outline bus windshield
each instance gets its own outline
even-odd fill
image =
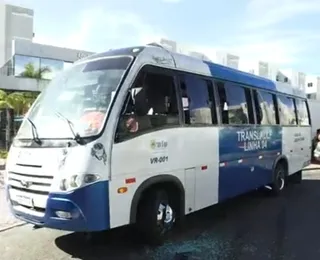
[[[72,124],[72,128],[76,134],[82,137],[87,137],[95,135],[100,132],[109,107],[119,84],[130,64],[132,57],[108,57],[100,59],[92,60],[79,63],[64,71],[54,78],[47,87],[40,95],[28,114],[28,120],[24,120],[16,136],[17,139],[33,139],[31,120],[36,128],[39,139],[73,138],[74,134],[70,129],[70,124]]]

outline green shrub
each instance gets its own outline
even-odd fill
[[[8,152],[4,150],[0,150],[0,159],[6,159],[8,154]]]

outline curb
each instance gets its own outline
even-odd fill
[[[311,168],[306,168],[301,171],[307,171],[316,170],[320,170],[320,167],[315,167]]]
[[[16,227],[18,227],[23,226],[28,224],[26,223],[15,223],[17,224],[13,224],[9,226],[2,228],[0,228],[0,233],[3,232],[7,231]]]

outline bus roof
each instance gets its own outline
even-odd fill
[[[270,91],[278,92],[303,98],[306,98],[306,94],[304,90],[300,90],[286,83],[277,82],[272,80],[225,66],[190,56],[174,52],[172,52],[157,44],[151,44],[144,46],[138,46],[113,50],[101,53],[97,53],[80,60],[79,62],[105,57],[120,56],[132,56],[144,59],[146,63],[156,63],[161,66],[179,70],[211,77],[218,79],[232,81],[240,84],[259,88]]]
[[[263,77],[248,73],[242,71],[218,64],[209,61],[205,61],[198,58],[193,57],[176,53],[171,53],[175,61],[176,66],[178,70],[189,71],[223,80],[226,80],[249,86],[251,86],[266,90],[278,92],[303,98],[306,98],[306,94],[304,90],[300,90],[297,88],[287,83],[277,82]]]

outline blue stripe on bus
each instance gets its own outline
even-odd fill
[[[253,86],[260,89],[279,92],[291,95],[298,96],[302,98],[306,98],[305,91],[294,87],[288,84],[271,80],[263,77],[248,73],[228,67],[217,64],[211,62],[203,61],[208,67],[210,71],[212,77],[223,80],[235,82],[241,85],[249,86]]]
[[[109,195],[109,181],[102,181],[75,190],[68,193],[50,193],[44,215],[43,217],[31,215],[24,212],[16,211],[11,205],[11,210],[16,217],[29,223],[50,228],[79,232],[102,231],[110,228]],[[55,211],[64,211],[72,213],[72,219],[69,220],[58,218]]]
[[[270,183],[272,179],[272,172],[271,170],[275,159],[282,150],[282,130],[280,126],[265,127],[263,126],[253,126],[243,127],[232,126],[219,129],[219,156],[220,160],[219,177],[219,201],[221,201],[233,197]]]
[[[205,61],[204,62],[208,66],[211,73],[212,77],[218,78],[224,80],[236,82],[243,85],[251,86],[255,86],[255,87],[267,90],[276,91],[277,89],[275,84],[272,80],[265,78],[257,76],[256,75],[244,72],[228,67],[213,63]]]

